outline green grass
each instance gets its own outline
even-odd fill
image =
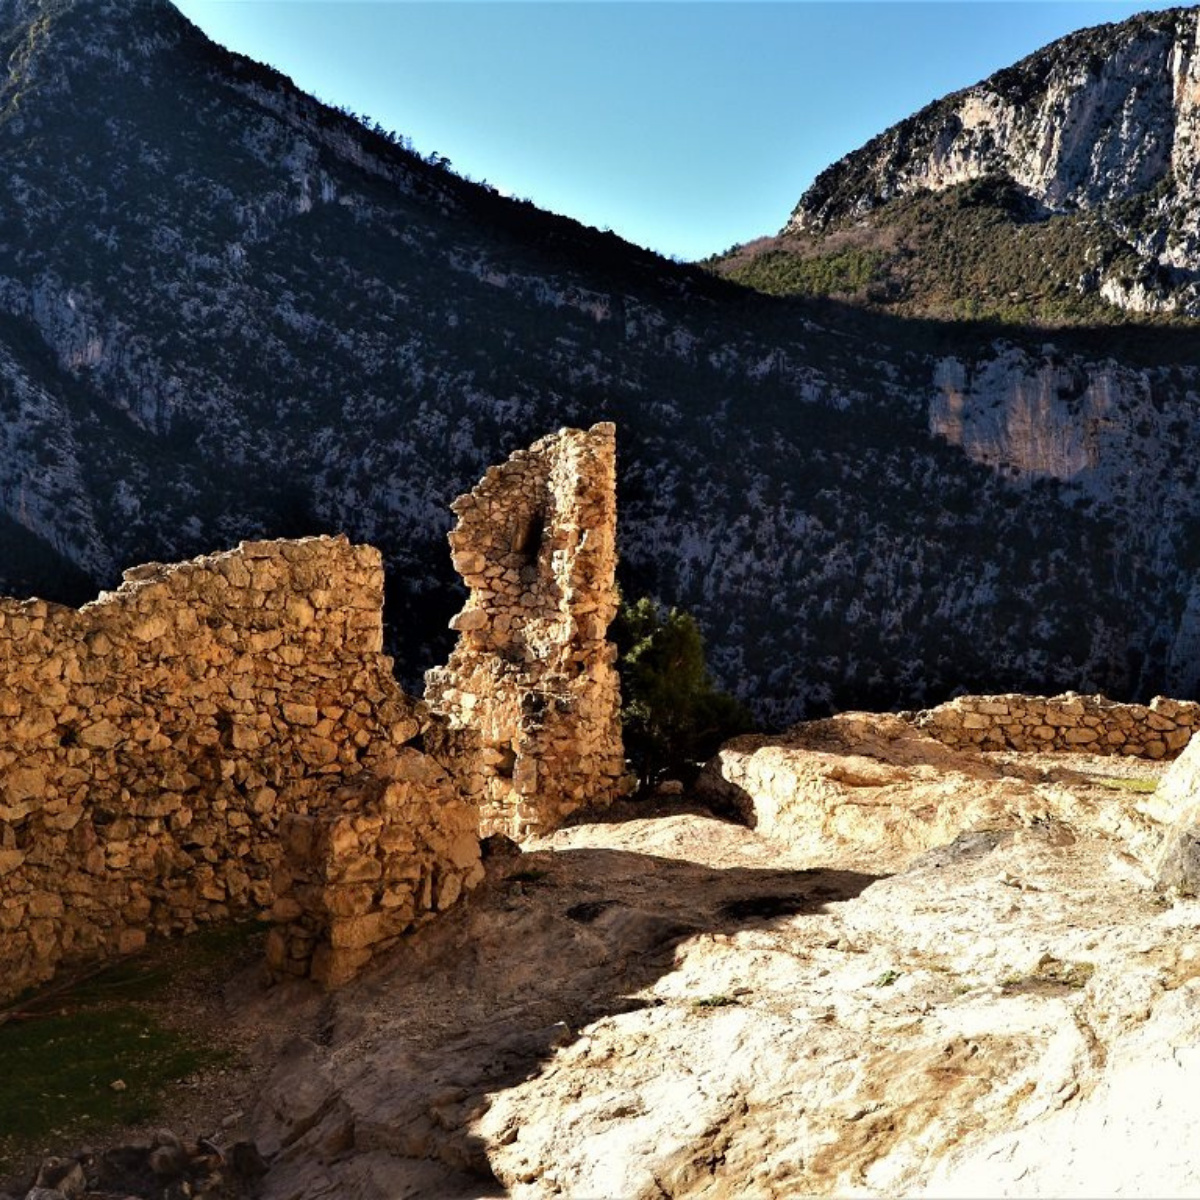
[[[212,1050],[190,1044],[185,1035],[165,1028],[155,1019],[132,1005],[102,1006],[95,1009],[11,1022],[0,1028],[0,1059],[4,1064],[4,1080],[0,1087],[0,1165],[6,1149],[18,1141],[38,1142],[51,1136],[85,1132],[89,1128],[140,1123],[154,1117],[162,1087],[216,1060]],[[118,1080],[125,1084],[124,1090],[114,1090],[111,1085]]]
[[[171,986],[197,989],[216,986],[215,980],[259,952],[261,926],[245,923],[210,929],[178,942],[166,943],[65,984],[60,981],[39,992],[27,994],[0,1014],[0,1178],[19,1170],[29,1159],[53,1147],[60,1150],[85,1137],[150,1121],[160,1112],[166,1087],[202,1069],[228,1060],[229,1055],[204,1034],[171,1025]]]
[[[738,1006],[740,1002],[734,997],[722,994],[695,999],[691,1002],[693,1008],[712,1009],[730,1006]]]
[[[1113,790],[1124,791],[1136,793],[1149,794],[1156,791],[1159,781],[1155,779],[1116,777],[1099,777],[1098,782],[1103,786]]]
[[[1065,962],[1045,955],[1043,961],[1029,974],[1010,974],[1000,979],[1000,985],[1005,993],[1032,991],[1047,988],[1064,988],[1078,991],[1084,988],[1095,972],[1095,964],[1088,962]]]

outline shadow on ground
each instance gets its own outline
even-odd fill
[[[676,949],[689,937],[726,934],[812,916],[829,904],[853,898],[881,877],[852,871],[713,865],[621,849],[575,848],[506,857],[490,862],[488,879],[464,906],[412,936],[368,975],[338,994],[325,1036],[293,1041],[262,1102],[259,1141],[275,1158],[265,1196],[323,1196],[329,1188],[360,1197],[479,1196],[506,1194],[491,1172],[486,1145],[471,1130],[494,1096],[536,1075],[559,1049],[573,1043],[581,1029],[605,1017],[663,1003],[645,992],[674,966]],[[738,831],[710,817],[710,833],[734,854]]]

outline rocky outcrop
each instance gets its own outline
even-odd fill
[[[845,714],[796,750],[858,816],[806,836],[823,811],[812,801],[797,826],[749,829],[695,810],[624,812],[625,820],[576,825],[534,842],[526,856],[494,862],[471,904],[421,930],[377,975],[337,995],[332,1039],[293,1044],[266,1088],[251,1133],[271,1162],[264,1197],[314,1200],[327,1194],[477,1196],[491,1189],[525,1200],[555,1195],[780,1200],[802,1196],[975,1196],[1194,1195],[1200,1182],[1195,1156],[1178,1131],[1196,1110],[1200,1029],[1200,907],[1154,893],[1132,849],[1159,829],[1124,783],[1153,779],[1159,764],[1125,758],[954,751],[897,719]],[[870,837],[871,823],[901,832],[900,808],[908,809],[912,838]]]
[[[976,203],[985,188],[1006,196],[1007,230],[980,234],[985,240],[995,234],[997,256],[1020,239],[1012,225],[1086,212],[1094,218],[1073,236],[1087,252],[1072,259],[1072,272],[1055,281],[1057,293],[1097,294],[1110,304],[1136,312],[1200,312],[1200,61],[1197,10],[1180,7],[1074,33],[975,85],[941,99],[883,133],[823,172],[800,200],[783,232],[816,234],[862,220],[891,201],[916,193],[958,189],[965,204]],[[1019,273],[1012,278],[1013,296],[1022,295]],[[961,185],[979,183],[974,199]]]
[[[1160,767],[1139,761],[1135,768],[1115,760],[1107,770],[1094,764],[1112,750],[1099,738],[1087,743],[1064,743],[1064,750],[1085,751],[1094,758],[1090,778],[1081,778],[1070,757],[1036,737],[1016,753],[1044,753],[1035,767],[1024,769],[999,739],[972,743],[969,735],[948,745],[944,726],[911,722],[902,716],[848,713],[826,720],[804,723],[780,735],[748,735],[728,741],[702,772],[697,787],[713,802],[734,810],[751,828],[822,860],[835,852],[847,855],[849,863],[897,864],[915,853],[952,842],[961,833],[1051,822],[1119,837],[1148,862],[1161,839],[1155,823],[1161,812],[1152,795]]]
[[[450,535],[454,564],[471,590],[467,605],[450,623],[461,635],[447,665],[427,673],[426,699],[456,727],[477,730],[482,742],[477,768],[483,779],[481,829],[518,838],[553,828],[583,803],[604,804],[617,795],[624,770],[615,647],[606,636],[617,606],[615,582],[615,427],[602,423],[587,431],[564,430],[514,454],[501,466],[491,468],[474,491],[452,503],[459,522]]]
[[[1200,896],[1200,739],[1193,738],[1163,776],[1156,794],[1157,805],[1168,825],[1153,865],[1154,880],[1161,889],[1188,896]]]
[[[378,551],[334,537],[290,542],[245,542],[238,549],[173,566],[151,564],[127,571],[122,587],[77,611],[39,601],[0,600],[0,960],[6,965],[0,993],[7,996],[48,977],[59,963],[137,949],[149,934],[176,934],[209,920],[256,912],[296,924],[291,936],[279,938],[272,965],[301,974],[324,939],[361,962],[359,951],[445,905],[480,876],[475,807],[422,745],[451,757],[455,735],[397,686],[382,648],[383,569]],[[308,921],[316,900],[300,899],[315,879],[280,854],[281,821],[286,844],[294,849],[304,827],[325,852],[330,876],[318,893],[330,920]],[[405,861],[362,863],[359,841],[370,834]],[[332,966],[317,969],[330,981],[344,973],[347,954]],[[366,779],[381,793],[347,802],[344,787],[360,796]],[[338,920],[359,917],[353,935]]]
[[[1049,211],[1092,208],[1169,183],[1182,201],[1200,199],[1200,123],[1196,10],[1174,9],[1071,34],[980,83],[940,100],[885,132],[823,172],[796,207],[789,229],[819,228],[915,190],[938,190],[990,175],[1008,175]]]
[[[1069,693],[1049,698],[1015,694],[961,697],[927,711],[896,715],[842,714],[828,720],[803,723],[779,735],[750,735],[727,742],[703,770],[698,787],[713,800],[732,807],[750,826],[821,855],[837,844],[851,844],[885,856],[931,848],[951,840],[963,829],[987,829],[1046,817],[1123,836],[1148,863],[1156,854],[1163,835],[1154,822],[1174,820],[1179,807],[1169,790],[1156,790],[1157,762],[1178,756],[1200,724],[1200,703],[1158,697],[1148,706],[1113,703],[1103,697]],[[1063,779],[1070,778],[1069,755],[1084,754],[1138,761],[1134,802],[1121,782],[1131,770],[1114,762],[1109,779],[1090,789],[1086,807],[1066,803],[1072,794],[1054,787],[1053,770],[1025,774],[1011,766],[1012,753],[1046,755],[1045,763],[1062,762]]]

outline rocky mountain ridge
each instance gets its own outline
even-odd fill
[[[1197,8],[1176,8],[1073,33],[981,82],[933,102],[826,169],[801,198],[778,239],[753,248],[754,256],[782,251],[808,259],[816,257],[845,272],[848,243],[860,251],[851,276],[875,301],[933,310],[944,303],[938,281],[911,270],[897,249],[935,262],[942,274],[955,274],[960,256],[977,256],[984,243],[990,269],[956,283],[960,306],[977,289],[988,313],[1035,314],[1053,320],[1093,319],[1104,311],[1195,316],[1200,312],[1200,61]],[[991,210],[993,222],[960,212],[948,233],[954,252],[944,247],[946,211],[930,199],[947,192],[957,196],[957,208]],[[789,290],[782,271],[746,273],[736,261],[725,273]],[[792,288],[814,284],[793,268]],[[1024,296],[1033,275],[1041,294]],[[848,280],[824,280],[841,291]],[[1026,262],[1033,247],[1041,263]]]
[[[618,424],[621,581],[628,595],[649,593],[697,614],[717,673],[773,723],[848,706],[922,707],[960,688],[1053,691],[1072,686],[1128,698],[1190,693],[1200,677],[1200,594],[1196,594],[1200,371],[1190,337],[1166,329],[1127,340],[875,317],[847,307],[778,302],[495,194],[409,152],[400,138],[317,103],[277,73],[215,47],[163,0],[27,0],[0,9],[0,51],[9,65],[0,92],[0,529],[0,592],[81,602],[134,562],[179,560],[248,538],[341,532],[382,547],[388,568],[388,638],[406,682],[447,653],[446,621],[461,603],[445,548],[446,506],[491,463],[561,425]]]
[[[798,203],[786,228],[805,231],[858,215],[914,190],[938,190],[991,175],[1008,175],[1036,204],[1051,212],[1096,208],[1166,184],[1177,200],[1191,205],[1200,199],[1200,59],[1197,54],[1199,12],[1194,7],[1145,13],[1124,22],[1073,33],[979,83],[935,102],[875,138],[822,173]]]

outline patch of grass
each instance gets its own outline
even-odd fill
[[[209,1048],[191,1044],[186,1035],[162,1026],[156,1019],[132,1005],[101,1006],[11,1022],[0,1028],[0,1059],[4,1064],[4,1079],[0,1087],[0,1163],[17,1141],[37,1142],[51,1136],[83,1131],[90,1128],[141,1122],[154,1117],[161,1088],[217,1060],[219,1056]],[[119,1080],[125,1087],[117,1091],[111,1086]]]
[[[25,995],[0,1014],[0,1177],[20,1169],[22,1162],[48,1148],[93,1134],[153,1120],[161,1106],[164,1088],[204,1068],[227,1060],[229,1055],[204,1034],[171,1025],[171,987],[211,988],[215,976],[257,954],[263,928],[256,921],[213,927],[180,941],[159,944],[140,954]]]
[[[1043,993],[1064,990],[1078,990],[1084,988],[1094,973],[1095,965],[1089,962],[1065,962],[1045,954],[1034,970],[1025,975],[1012,973],[999,981],[1004,993],[1037,992]]]
[[[709,1009],[740,1005],[740,1001],[734,997],[723,993],[695,999],[691,1002],[692,1008]]]
[[[1116,777],[1099,777],[1097,781],[1104,787],[1114,790],[1136,793],[1149,794],[1156,791],[1159,781],[1155,779]]]

